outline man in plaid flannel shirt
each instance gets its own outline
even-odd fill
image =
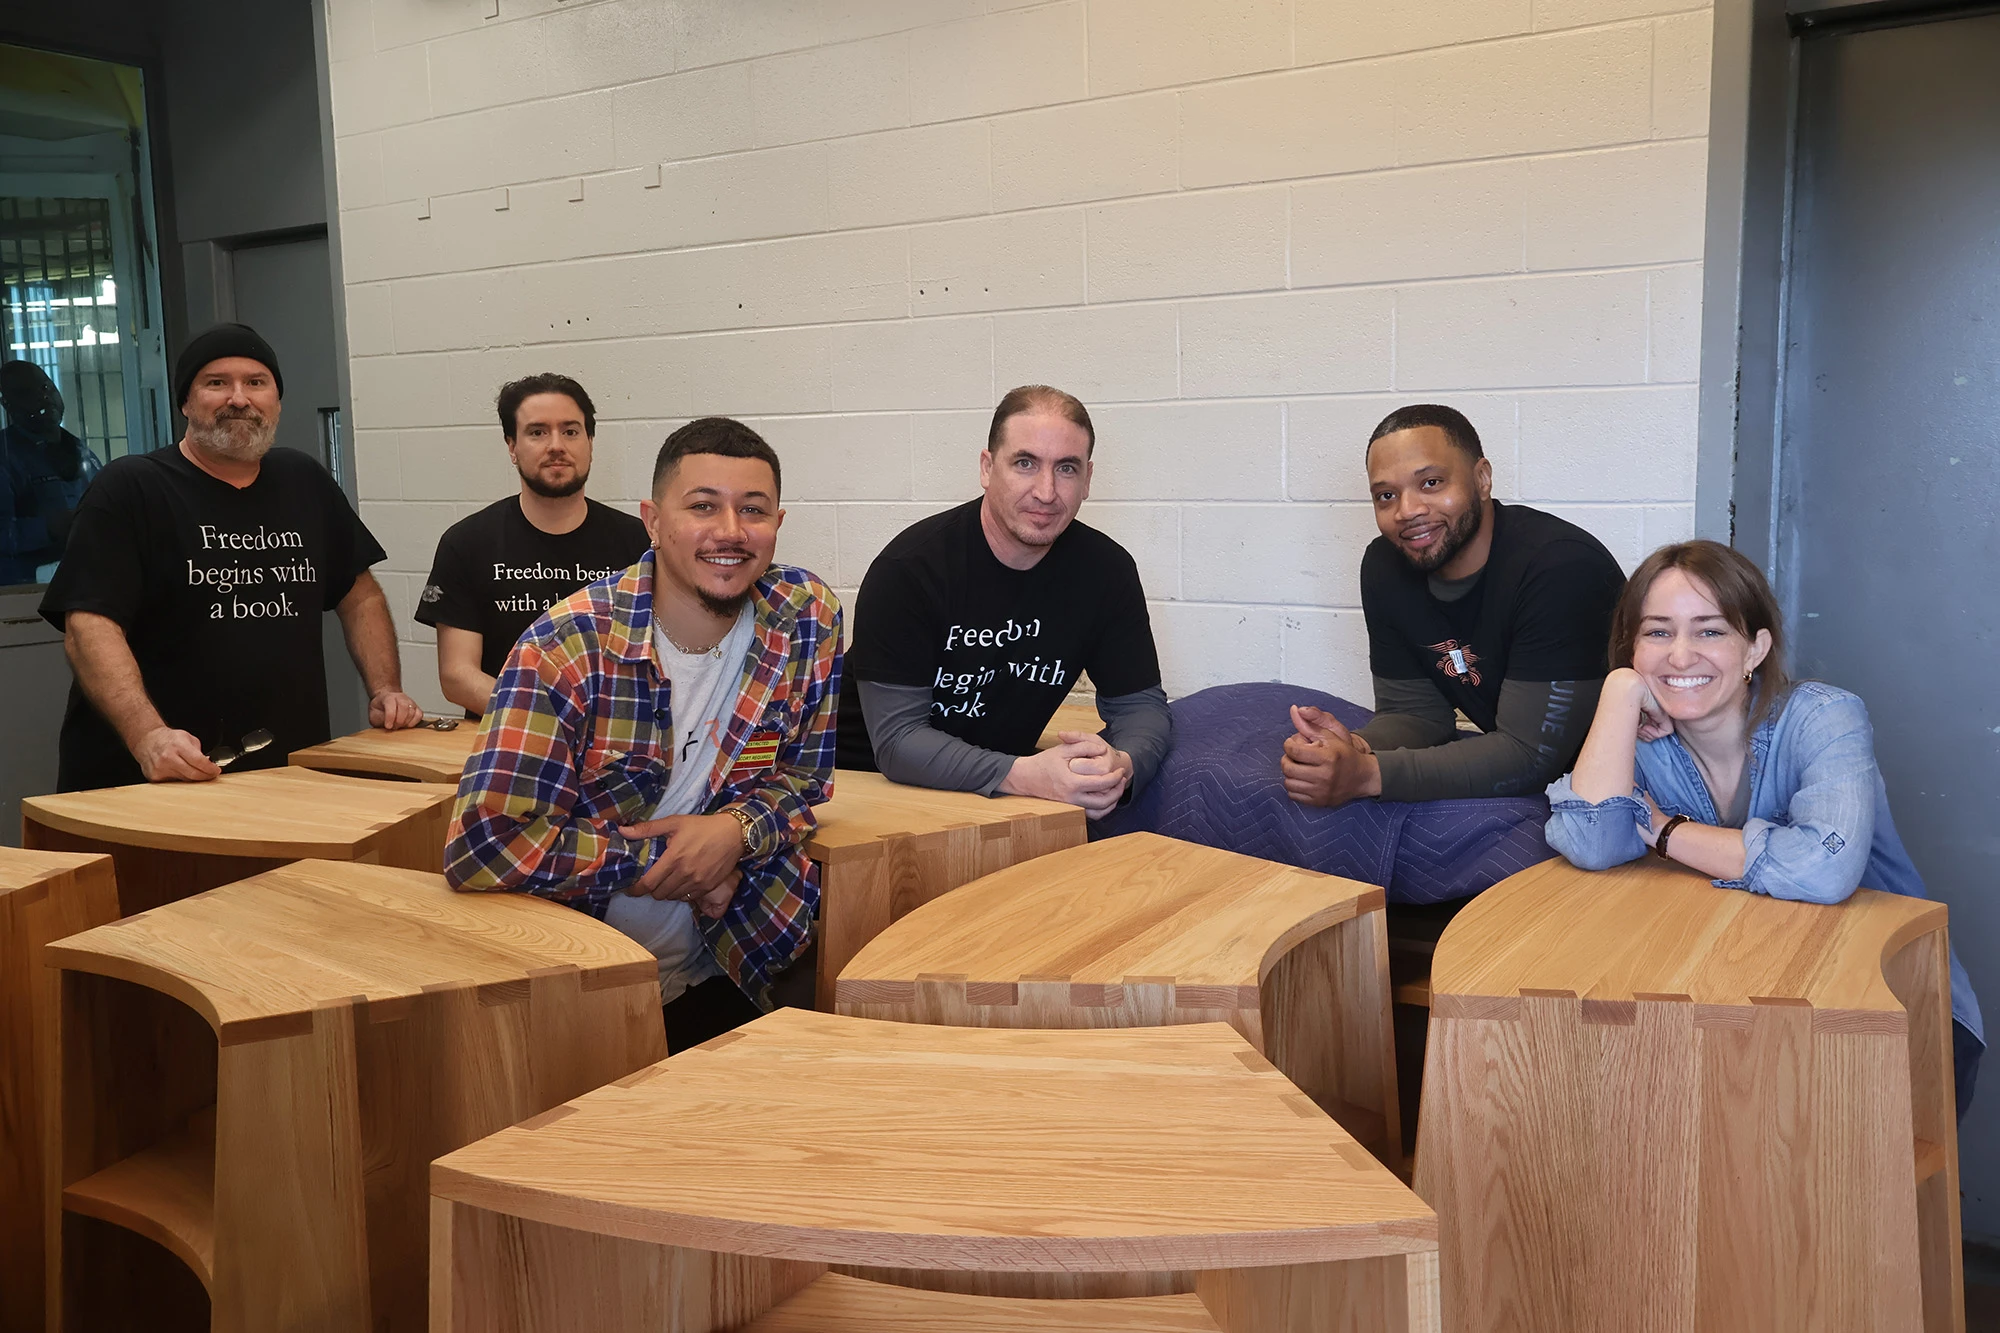
[[[812,808],[831,795],[841,654],[841,607],[812,573],[771,563],[781,522],[778,458],[756,433],[734,420],[707,417],[675,431],[658,454],[651,500],[641,505],[653,548],[623,573],[589,585],[545,613],[516,644],[499,676],[460,787],[445,857],[445,877],[458,890],[529,891],[587,911],[642,941],[659,957],[671,1047],[681,1049],[749,1019],[768,1003],[769,983],[807,947],[818,898],[817,873],[802,849],[816,823]]]

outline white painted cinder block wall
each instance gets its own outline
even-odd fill
[[[690,415],[726,413],[752,420],[782,454],[787,474],[781,556],[850,591],[888,538],[912,520],[976,494],[976,455],[996,396],[1017,383],[1046,380],[1081,395],[1099,425],[1096,481],[1083,517],[1123,541],[1139,561],[1172,694],[1226,681],[1280,679],[1370,700],[1356,566],[1374,530],[1360,459],[1368,428],[1398,403],[1439,399],[1467,410],[1483,434],[1501,495],[1555,509],[1597,532],[1628,567],[1654,545],[1691,534],[1711,12],[1681,0],[326,0],[360,495],[404,637],[406,678],[438,705],[431,636],[408,617],[442,528],[514,486],[491,406],[503,379],[546,368],[578,375],[601,409],[594,494],[635,509],[660,440]]]

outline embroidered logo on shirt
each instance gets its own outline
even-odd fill
[[[442,598],[444,591],[440,585],[432,584],[427,584],[423,589],[420,595],[420,601],[427,604],[436,602]]]
[[[1450,679],[1462,679],[1475,688],[1481,684],[1481,676],[1475,665],[1482,659],[1467,645],[1462,645],[1455,639],[1448,640],[1427,646],[1430,650],[1441,654],[1436,666],[1439,671]]]
[[[1838,854],[1845,846],[1845,840],[1837,833],[1830,832],[1823,841],[1823,845],[1830,854]]]

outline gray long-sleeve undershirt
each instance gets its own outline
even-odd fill
[[[1503,680],[1494,731],[1456,739],[1455,710],[1435,685],[1425,679],[1399,680],[1375,677],[1376,716],[1359,732],[1375,751],[1381,771],[1382,800],[1406,801],[1515,795],[1541,790],[1573,766],[1594,715],[1602,681],[1597,679],[1546,682]]]
[[[1006,779],[1017,756],[973,745],[930,726],[932,691],[925,686],[902,686],[859,681],[859,695],[878,769],[893,782],[945,790],[973,791],[992,797]],[[1135,773],[1126,795],[1137,794],[1152,778],[1171,743],[1172,717],[1163,689],[1158,686],[1125,695],[1097,699],[1107,743],[1131,756]]]

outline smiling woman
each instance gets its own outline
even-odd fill
[[[1740,553],[1714,542],[1697,541],[1660,548],[1636,569],[1614,613],[1610,671],[1575,771],[1551,786],[1548,844],[1581,869],[1605,869],[1653,854],[1697,869],[1722,887],[1823,904],[1844,902],[1860,887],[1925,898],[1925,886],[1896,831],[1876,761],[1867,709],[1857,696],[1821,682],[1792,683],[1783,668],[1783,627],[1775,599],[1760,570]],[[1968,1105],[1984,1040],[1978,1000],[1954,955],[1952,985],[1959,1112]]]

